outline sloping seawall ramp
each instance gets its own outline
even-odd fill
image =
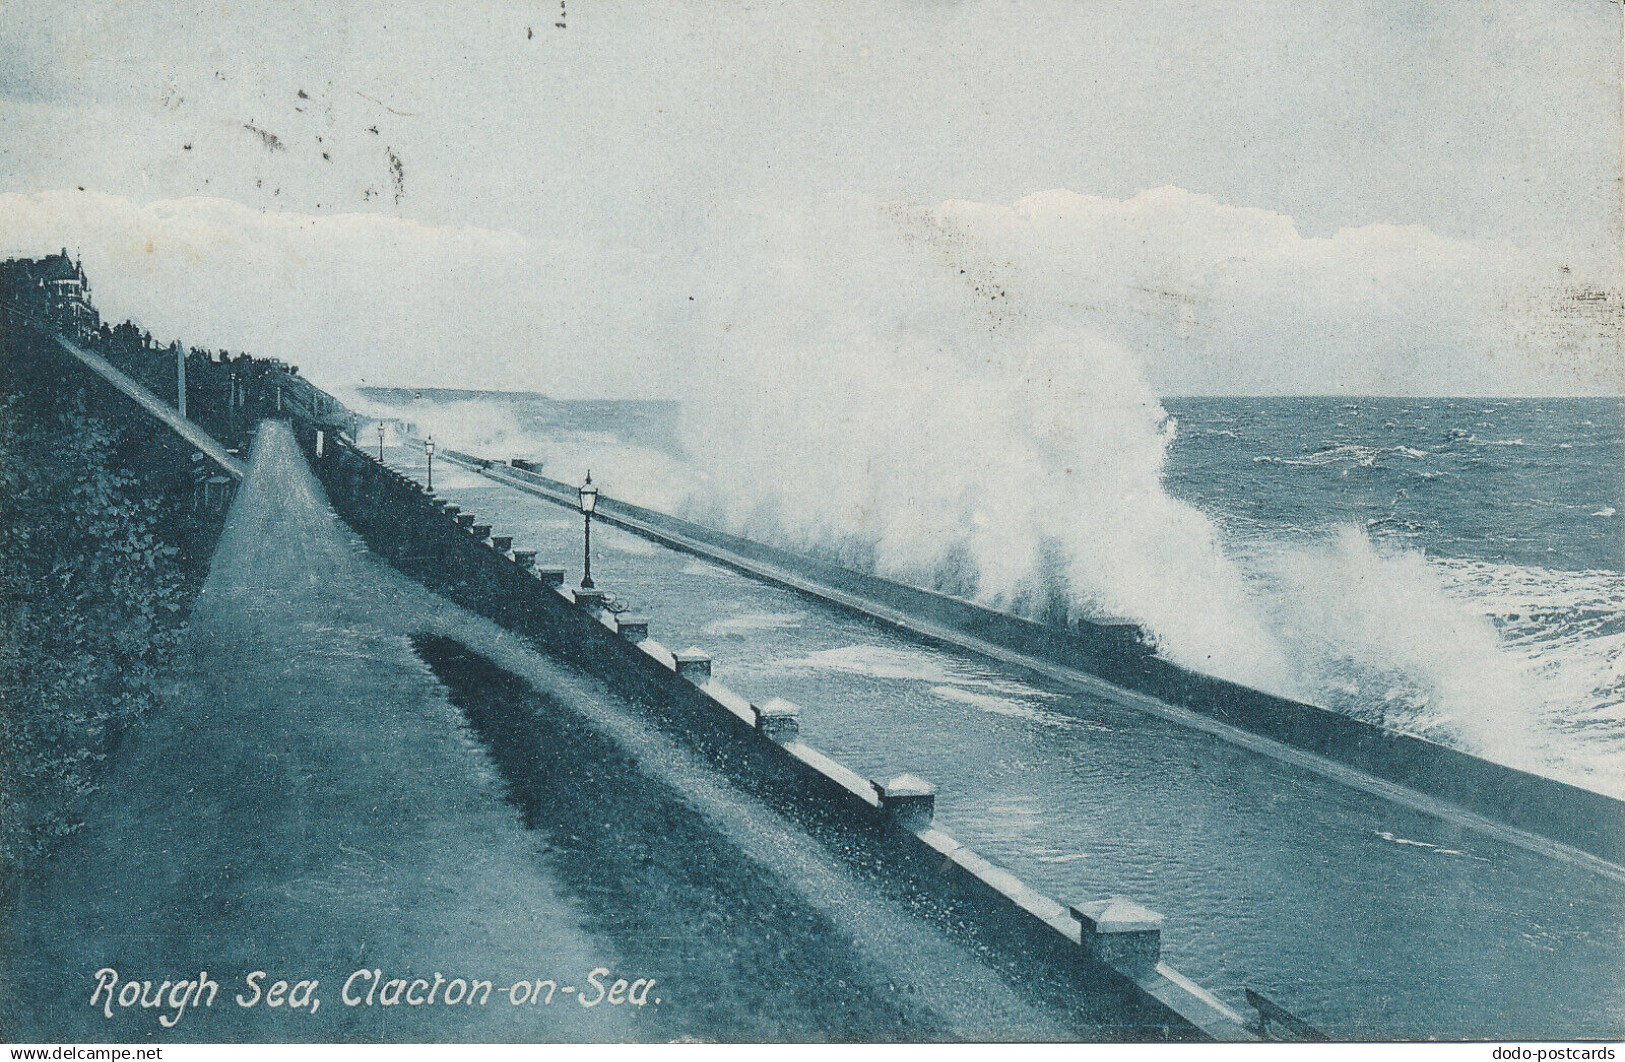
[[[1245,735],[1254,735],[1454,806],[1618,866],[1625,863],[1625,802],[1323,709],[1194,672],[1155,657],[1123,637],[1119,628],[1083,623],[1077,633],[1023,619],[960,600],[759,543],[660,512],[600,495],[595,517],[671,547],[704,556],[750,574],[866,614],[910,632],[984,651],[988,645],[1028,659],[1006,658],[1017,664],[1043,662],[1102,680],[1120,699],[1155,712],[1172,705],[1179,721],[1199,725],[1208,719],[1219,736],[1245,743]],[[574,486],[443,447],[440,454],[490,478],[566,506],[577,504]]]

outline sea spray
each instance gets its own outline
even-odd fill
[[[1134,351],[1091,327],[1092,317],[1056,304],[1056,278],[1024,276],[943,211],[920,211],[840,197],[762,214],[756,240],[757,259],[731,265],[739,286],[719,302],[719,341],[709,358],[704,400],[685,406],[684,441],[701,472],[685,511],[735,531],[1046,621],[1117,615],[1142,624],[1163,656],[1187,667],[1449,742],[1517,766],[1537,766],[1546,758],[1531,736],[1530,715],[1543,699],[1539,680],[1502,650],[1493,623],[1445,590],[1420,553],[1378,549],[1354,528],[1284,548],[1262,572],[1238,566],[1211,518],[1164,487],[1167,454],[1177,432]]]
[[[1505,764],[1539,768],[1547,758],[1531,729],[1531,711],[1543,698],[1538,679],[1503,651],[1494,624],[1468,602],[1452,596],[1420,551],[1394,546],[1380,550],[1360,528],[1345,526],[1319,541],[1282,550],[1271,559],[1270,594],[1276,629],[1318,702],[1397,729],[1440,737]]]
[[[591,469],[599,482],[613,482],[618,497],[665,509],[675,509],[694,489],[694,470],[668,450],[629,443],[623,437],[629,425],[612,402],[596,417],[567,416],[574,408],[535,395],[531,404],[555,412],[572,423],[535,424],[534,407],[522,418],[512,403],[496,398],[441,399],[425,397],[390,401],[352,391],[339,397],[360,416],[399,419],[412,425],[418,437],[433,437],[438,445],[487,458],[506,460],[517,457],[532,461],[545,475],[575,484]],[[442,461],[436,468],[449,472]]]
[[[527,438],[513,409],[500,401],[476,398],[441,401],[419,398],[401,402],[384,402],[353,390],[340,393],[338,398],[362,418],[378,417],[401,420],[412,425],[420,436],[433,436],[443,445],[480,454],[517,448],[527,451],[539,444],[537,440]]]
[[[1132,352],[1085,328],[1034,328],[1016,284],[982,261],[976,247],[927,224],[897,236],[898,218],[848,198],[817,202],[792,220],[768,217],[756,261],[724,312],[728,326],[710,362],[706,400],[686,406],[684,442],[706,475],[692,510],[734,530],[1045,619],[1117,614],[1146,625],[1165,656],[1203,671],[1283,692],[1296,692],[1293,675],[1241,574],[1225,555],[1211,521],[1164,490],[1161,475],[1174,428]],[[990,319],[983,297],[1010,307]]]
[[[1318,530],[1273,522],[1212,535],[1213,547],[1231,559],[1303,698],[1365,720],[1419,735],[1605,792],[1620,793],[1620,737],[1625,717],[1625,625],[1618,571],[1568,572],[1423,554],[1410,538],[1330,522]],[[580,451],[617,496],[662,508],[674,503],[659,496],[680,484],[689,505],[703,498],[704,473],[665,450],[652,466],[643,448],[618,445],[610,434],[562,429],[555,424],[528,439],[508,435],[501,441],[552,459]],[[979,577],[969,550],[951,548],[940,566],[919,563],[902,550],[897,560],[909,580],[975,597]],[[1226,479],[1208,490],[1253,495],[1272,512],[1290,498],[1245,478],[1256,449],[1226,444]],[[1070,560],[1061,541],[1047,537],[1038,550],[1035,579],[1071,596]],[[873,543],[850,536],[828,545],[850,565],[874,568],[878,554]],[[750,533],[807,549],[821,548],[811,537],[759,520]],[[999,604],[1034,615],[1047,613],[1051,598],[1022,591]],[[421,403],[390,408],[389,413],[456,428],[456,417],[438,419]],[[1271,417],[1269,430],[1296,432],[1322,421]],[[1157,422],[1166,444],[1175,444],[1172,418]],[[510,405],[528,410],[547,400],[516,396]],[[1202,435],[1200,426],[1181,426],[1183,434]],[[1233,521],[1240,509],[1217,507]],[[650,467],[667,470],[650,478]]]
[[[750,236],[717,242],[753,253],[713,265],[710,289],[698,288],[712,337],[694,349],[680,448],[630,446],[612,417],[596,428],[530,430],[470,405],[449,412],[436,431],[515,454],[540,455],[558,478],[590,466],[609,494],[1040,619],[1118,615],[1143,623],[1164,656],[1189,666],[1610,792],[1619,791],[1619,576],[1597,572],[1593,626],[1551,644],[1530,612],[1568,606],[1532,592],[1503,609],[1482,599],[1506,578],[1405,547],[1397,536],[1432,527],[1422,483],[1454,485],[1480,466],[1444,467],[1433,403],[1389,410],[1391,437],[1356,424],[1354,404],[1322,419],[1272,415],[1205,433],[1248,440],[1231,462],[1209,470],[1211,489],[1174,493],[1164,485],[1169,450],[1181,431],[1147,381],[1139,355],[1083,309],[1070,316],[1056,308],[1059,281],[1016,268],[937,214],[847,198],[761,211]],[[1383,496],[1377,527],[1337,529],[1337,506],[1289,475],[1332,477],[1347,506],[1401,474],[1415,504]],[[1234,538],[1234,522],[1243,511],[1270,531]],[[1204,510],[1226,514],[1223,534]],[[1553,580],[1566,573],[1517,568]]]

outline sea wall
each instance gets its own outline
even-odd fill
[[[603,593],[565,590],[562,571],[535,571],[529,555],[508,552],[509,540],[490,541],[492,531],[369,457],[306,426],[297,428],[313,467],[340,515],[382,556],[432,589],[518,633],[546,652],[605,681],[645,709],[648,720],[706,758],[739,786],[809,830],[878,888],[900,893],[942,926],[1042,990],[1066,994],[1066,1004],[1105,1018],[1126,1038],[1249,1039],[1253,1035],[1227,1006],[1159,960],[1163,917],[1118,896],[1048,898],[933,827],[937,794],[928,782],[908,775],[865,779],[799,739],[799,708],[777,699],[755,705],[711,678],[709,655],[694,649],[673,651],[649,636],[650,619],[605,608]]]
[[[1097,677],[1113,685],[1314,754],[1617,864],[1625,863],[1625,802],[1327,710],[1184,669],[1152,654],[1127,626],[1081,623],[1073,630],[1033,622],[957,599],[738,537],[663,513],[599,495],[599,518],[676,548],[691,551],[804,593],[810,581],[845,596],[823,598],[891,623],[888,612],[967,635],[1002,648]],[[574,502],[574,486],[467,454],[441,449],[441,454],[491,477],[566,505]]]

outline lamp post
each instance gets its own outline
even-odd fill
[[[385,428],[383,420],[379,420],[377,424],[377,430],[379,451],[378,458],[380,464],[384,463],[384,446]]]
[[[581,511],[584,515],[584,571],[581,587],[589,590],[595,588],[590,572],[590,539],[591,517],[595,508],[598,491],[592,484],[589,469],[585,482],[578,490]]]
[[[432,480],[433,459],[435,448],[434,440],[431,435],[425,442],[425,449],[427,461],[427,479],[426,488],[431,494],[433,491],[433,478]]]

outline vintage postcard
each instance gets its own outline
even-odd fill
[[[1609,1058],[1625,1030],[1625,411],[1622,401],[1621,4],[1607,0],[1415,2],[457,0],[446,4],[0,0],[0,1038],[17,1045],[130,1045],[146,1058],[189,1044],[1238,1042],[1570,1041],[1542,1058]]]

